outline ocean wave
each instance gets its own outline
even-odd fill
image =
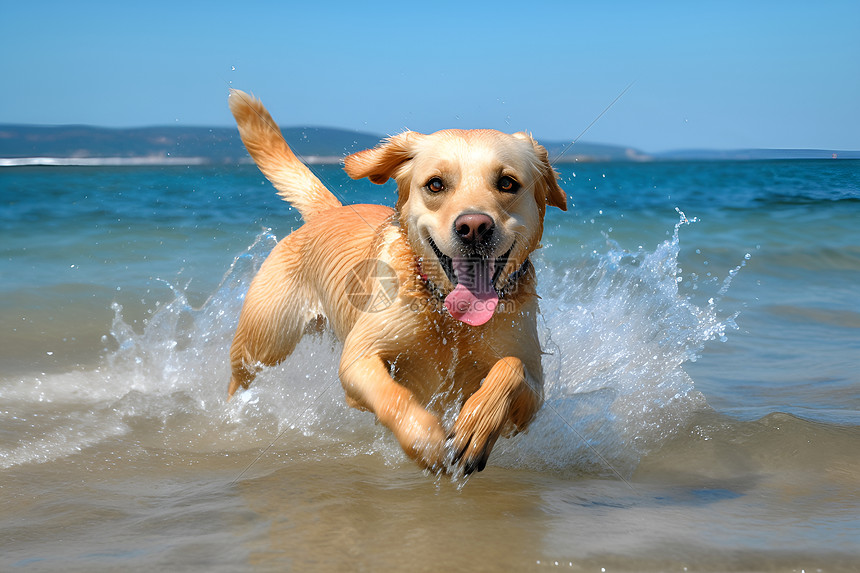
[[[766,193],[756,197],[753,201],[754,206],[762,208],[776,208],[797,206],[810,207],[818,205],[831,206],[838,203],[851,204],[860,203],[860,191],[853,189],[829,189],[817,191],[813,190],[807,191],[799,191],[795,193]]]
[[[687,427],[665,442],[660,449],[644,457],[635,473],[637,480],[693,486],[713,483],[734,484],[739,491],[764,476],[778,473],[791,476],[799,492],[805,483],[816,490],[821,490],[821,478],[831,486],[849,486],[855,489],[860,482],[860,457],[845,454],[856,449],[860,439],[860,426],[824,423],[781,412],[771,412],[756,420],[742,421],[714,412],[700,412],[691,418]]]

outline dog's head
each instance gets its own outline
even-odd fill
[[[491,318],[501,295],[512,289],[527,265],[529,254],[539,246],[547,204],[566,211],[566,195],[557,182],[557,175],[549,163],[546,150],[525,133],[507,134],[492,130],[446,130],[427,135],[408,131],[390,138],[375,148],[345,157],[345,172],[354,179],[365,177],[380,185],[392,177],[398,184],[397,212],[411,246],[421,262],[422,273],[445,295],[445,305],[453,316],[468,324],[482,324]]]

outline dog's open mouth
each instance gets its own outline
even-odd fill
[[[427,241],[436,255],[443,270],[454,288],[444,299],[444,304],[452,317],[472,326],[477,326],[488,322],[492,317],[498,305],[499,297],[495,284],[504,268],[513,249],[513,245],[502,257],[492,258],[473,253],[465,253],[458,256],[450,257],[441,252],[430,236]]]

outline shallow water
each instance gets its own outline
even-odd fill
[[[300,223],[253,168],[10,168],[0,171],[2,202],[0,373],[0,569],[5,570],[504,570],[856,570],[860,565],[860,395],[856,367],[860,349],[860,229],[860,164],[849,161],[581,165],[562,168],[563,183],[574,204],[568,213],[550,212],[542,252],[535,258],[540,284],[547,401],[528,433],[498,444],[485,472],[454,482],[418,471],[371,415],[346,408],[337,377],[338,343],[327,336],[305,339],[288,362],[263,372],[251,390],[226,403],[227,351],[246,287],[274,242]],[[323,178],[347,202],[392,201],[392,188],[351,183],[336,169],[319,168]]]

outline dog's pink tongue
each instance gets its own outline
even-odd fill
[[[467,258],[453,258],[452,265],[458,280],[458,284],[446,297],[444,303],[451,316],[467,324],[474,326],[482,325],[491,319],[498,304],[498,295],[492,285],[493,266],[490,261],[478,260]]]

